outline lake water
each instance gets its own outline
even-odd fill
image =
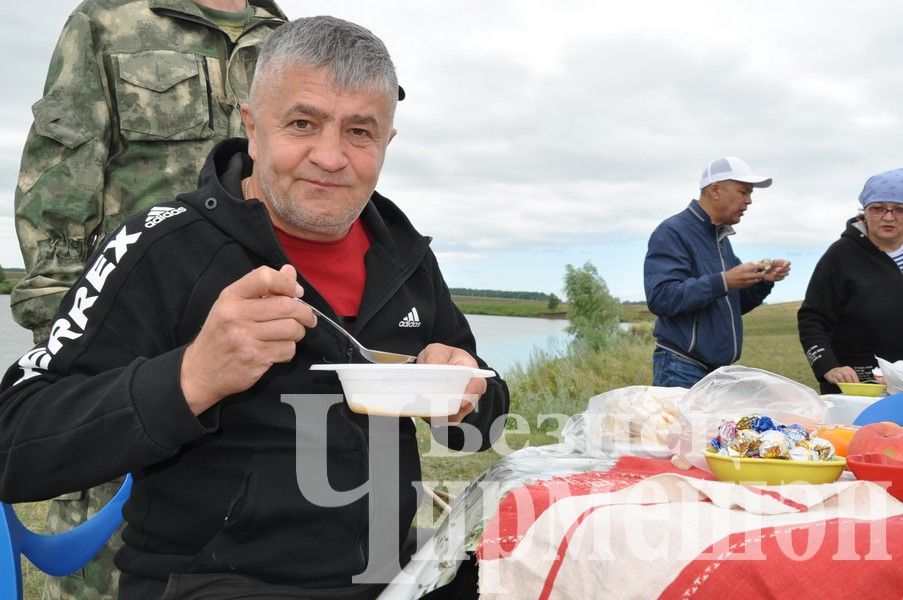
[[[564,319],[549,319],[476,315],[466,315],[477,342],[478,353],[490,366],[504,376],[508,375],[512,366],[517,363],[525,367],[534,351],[540,350],[550,354],[563,354],[570,337],[565,331],[568,321]]]
[[[562,352],[569,338],[564,330],[568,323],[565,319],[556,320],[518,317],[503,317],[479,315],[467,315],[468,320],[477,340],[478,351],[491,367],[506,376],[516,361],[525,367],[532,353],[537,349],[553,354]],[[32,347],[31,333],[14,322],[9,311],[10,295],[0,295],[0,373],[5,372],[6,368]]]
[[[13,320],[9,309],[11,297],[7,294],[0,294],[0,377],[12,363],[16,361],[28,350],[33,346],[31,332],[20,326]]]

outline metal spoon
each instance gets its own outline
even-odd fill
[[[341,326],[313,306],[299,298],[295,299],[309,307],[318,317],[323,319],[337,331],[347,338],[357,349],[363,358],[372,363],[393,364],[403,364],[416,362],[416,357],[408,355],[384,351],[368,349],[364,346]]]

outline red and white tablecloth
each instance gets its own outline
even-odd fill
[[[497,513],[487,525],[477,550],[481,599],[700,598],[822,597],[903,598],[903,504],[871,482],[846,481],[823,485],[745,486],[711,481],[711,475],[698,469],[679,471],[667,461],[623,456],[610,471],[583,473],[541,481],[515,489],[502,500]]]

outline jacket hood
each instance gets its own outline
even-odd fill
[[[219,143],[211,151],[199,176],[199,187],[193,192],[180,195],[177,199],[190,205],[218,228],[276,268],[288,262],[275,234],[274,228],[265,204],[256,199],[244,200],[240,182],[252,173],[253,161],[247,153],[248,144],[246,139],[232,138]],[[420,235],[400,209],[392,202],[375,191],[361,213],[361,218],[370,236],[372,246],[378,246],[388,259],[400,267],[419,261],[430,242],[430,238]]]
[[[855,237],[859,237],[867,234],[864,224],[858,217],[854,217],[847,220],[844,232],[842,232],[842,236],[851,235]]]
[[[847,221],[845,230],[841,233],[841,239],[847,239],[863,247],[866,251],[874,253],[882,253],[880,249],[868,238],[867,230],[861,220],[857,217],[853,217]]]

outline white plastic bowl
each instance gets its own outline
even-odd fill
[[[459,410],[467,383],[474,377],[486,378],[495,376],[495,371],[455,365],[415,364],[316,364],[311,366],[310,370],[337,371],[349,408],[356,413],[381,416],[400,417],[412,416],[425,417],[442,417],[456,414]]]

